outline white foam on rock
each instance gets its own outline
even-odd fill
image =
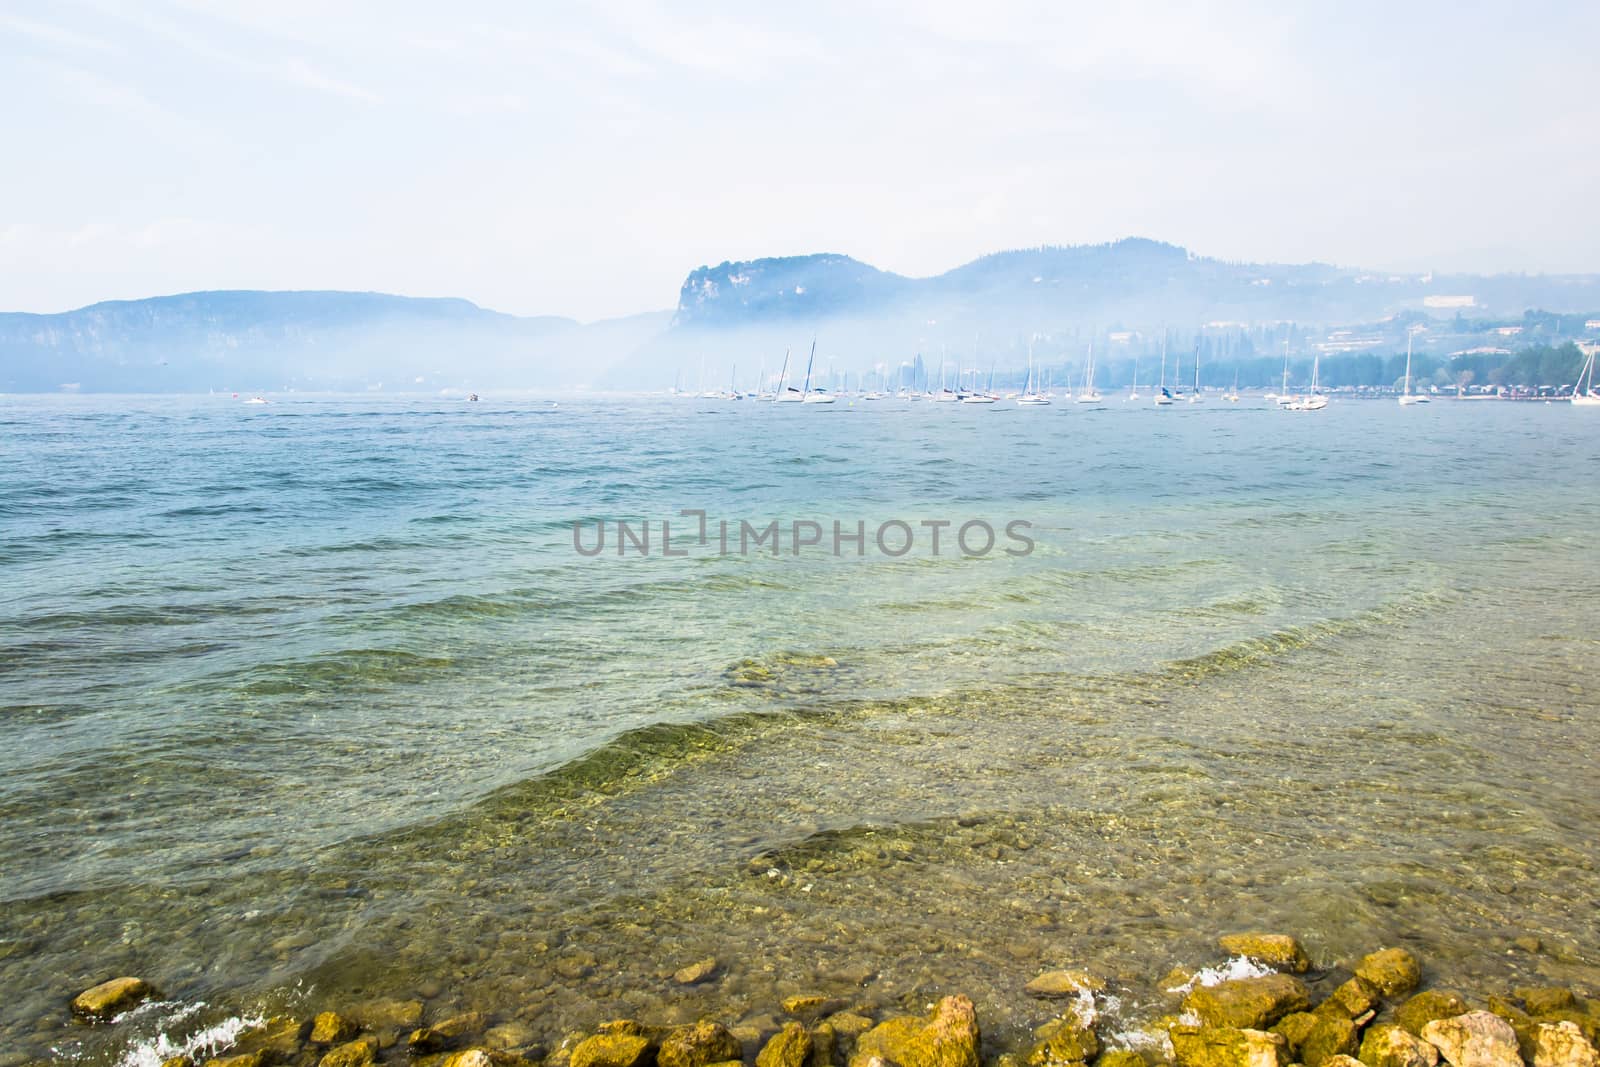
[[[1260,977],[1276,973],[1272,968],[1263,965],[1245,956],[1240,955],[1231,958],[1225,963],[1216,967],[1204,968],[1194,973],[1188,981],[1178,986],[1169,988],[1167,992],[1175,994],[1185,994],[1197,987],[1211,987],[1230,980]]]
[[[205,1007],[204,1001],[183,1005],[164,1001],[164,1006],[173,1009],[158,1022],[156,1036],[131,1042],[117,1062],[117,1067],[159,1067],[169,1059],[186,1056],[197,1060],[210,1058],[232,1046],[244,1031],[264,1024],[265,1017],[260,1014],[231,1017],[182,1037],[174,1038],[167,1032]]]

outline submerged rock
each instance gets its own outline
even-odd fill
[[[1304,1011],[1310,1006],[1309,990],[1300,979],[1284,974],[1271,974],[1262,977],[1238,979],[1193,989],[1184,999],[1184,1007],[1199,1017],[1207,1026],[1259,1030],[1272,1025],[1290,1013]]]
[[[324,1054],[318,1062],[318,1067],[369,1067],[376,1062],[377,1040],[369,1035],[334,1047]]]
[[[1456,992],[1448,990],[1429,990],[1416,994],[1395,1010],[1395,1021],[1411,1033],[1420,1035],[1427,1023],[1443,1018],[1452,1018],[1467,1013],[1470,1009],[1465,1000]]]
[[[447,1055],[436,1067],[521,1067],[528,1062],[512,1054],[479,1048],[473,1048]]]
[[[356,1022],[335,1012],[328,1011],[320,1013],[314,1018],[308,1039],[311,1043],[327,1045],[339,1044],[349,1041],[358,1033],[360,1028]]]
[[[876,1057],[902,1067],[979,1067],[979,1029],[974,1006],[969,998],[957,995],[943,998],[928,1017],[903,1017],[887,1020],[860,1036],[849,1067],[868,1067]]]
[[[770,1038],[757,1056],[756,1067],[805,1067],[813,1052],[813,1039],[811,1033],[801,1024],[792,1021],[785,1024],[781,1030]]]
[[[674,981],[681,985],[695,985],[706,981],[716,976],[720,968],[719,961],[712,956],[678,969],[673,976]]]
[[[824,995],[815,993],[787,995],[781,1002],[782,1011],[791,1015],[809,1015],[822,1013],[832,1005],[837,1003]]]
[[[1527,1012],[1531,1015],[1537,1016],[1577,1008],[1577,999],[1571,990],[1559,987],[1519,987],[1512,992],[1521,999]]]
[[[660,1067],[707,1067],[716,1062],[740,1059],[743,1054],[742,1046],[736,1037],[722,1024],[708,1020],[702,1020],[694,1024],[675,1028],[662,1039],[657,1054],[657,1061]],[[573,1067],[580,1067],[575,1061]]]
[[[1252,932],[1229,935],[1219,938],[1218,943],[1223,950],[1233,956],[1244,956],[1270,967],[1295,973],[1303,973],[1309,969],[1310,961],[1299,941],[1291,935]]]
[[[1486,1011],[1474,1011],[1451,1018],[1432,1020],[1423,1029],[1422,1037],[1439,1049],[1440,1055],[1454,1067],[1523,1067],[1516,1034],[1510,1024],[1498,1016]]]
[[[1114,1049],[1103,1052],[1096,1062],[1096,1067],[1147,1067],[1146,1061],[1141,1054],[1130,1049]]]
[[[1355,974],[1373,984],[1383,995],[1392,997],[1408,993],[1421,983],[1421,968],[1415,957],[1404,948],[1389,948],[1372,953],[1362,958],[1353,970]]]
[[[649,1062],[653,1044],[641,1035],[629,1033],[597,1034],[579,1043],[571,1052],[570,1067],[642,1067]]]
[[[151,994],[151,986],[141,978],[125,976],[103,982],[82,992],[72,999],[70,1006],[73,1014],[92,1019],[106,1019],[136,1005]]]
[[[1363,1038],[1357,1058],[1368,1067],[1437,1067],[1439,1055],[1435,1047],[1399,1024],[1384,1024],[1370,1028]]]
[[[211,1059],[205,1062],[205,1067],[267,1067],[266,1057],[260,1051]]]
[[[1285,1067],[1289,1062],[1285,1039],[1279,1034],[1248,1028],[1180,1026],[1171,1027],[1170,1034],[1177,1067]]]
[[[412,1030],[420,1024],[424,1009],[421,1000],[384,999],[367,1002],[351,1010],[349,1017],[366,1029]]]
[[[528,1046],[534,1042],[536,1035],[532,1028],[521,1022],[511,1021],[484,1030],[484,1043],[489,1049],[499,1051]]]
[[[1092,1028],[1074,1019],[1064,1019],[1049,1032],[1048,1036],[1032,1049],[1027,1060],[1029,1067],[1084,1067],[1099,1054],[1100,1047],[1098,1039]]]
[[[1597,1067],[1600,1063],[1600,1056],[1577,1024],[1570,1021],[1562,1021],[1555,1024],[1539,1024],[1536,1033],[1532,1067]]]
[[[1050,971],[1040,974],[1025,985],[1025,992],[1033,996],[1047,999],[1068,998],[1078,996],[1085,992],[1098,992],[1104,990],[1104,981],[1082,970],[1063,969]]]
[[[294,1058],[300,1051],[307,1026],[299,1020],[291,1017],[280,1016],[267,1020],[262,1026],[242,1032],[234,1045],[236,1052],[261,1052],[264,1058],[272,1062],[285,1062]]]

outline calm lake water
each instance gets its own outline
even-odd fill
[[[260,407],[221,398],[3,397],[0,416],[0,1067],[41,1056],[137,1065],[201,1028],[254,1013],[422,995],[432,1017],[469,1007],[524,1024],[544,1043],[609,1017],[764,1019],[786,993],[816,989],[885,1008],[965,990],[1001,1045],[1050,1014],[1019,987],[1046,966],[1082,966],[1113,977],[1129,1037],[1165,1005],[1154,982],[1173,965],[1215,962],[1215,935],[1254,926],[1298,932],[1322,965],[1392,942],[1414,948],[1437,979],[1488,992],[1529,979],[1599,984],[1600,757],[1600,416],[1562,404],[1337,402],[1321,413],[1285,414],[1265,402],[980,408],[880,400],[825,407],[663,399],[489,400],[284,398]],[[158,985],[163,1002],[110,1027],[72,1025],[65,1001],[88,984],[130,972]],[[735,552],[738,522],[818,522],[825,544],[797,555]],[[651,521],[651,555],[575,552],[573,522]],[[987,556],[952,551],[954,528],[979,518],[1001,533]],[[902,558],[878,552],[872,531],[897,519],[918,538]],[[690,989],[670,981],[675,968],[714,954],[723,976]],[[833,521],[867,530],[866,553],[829,553]],[[1005,523],[1026,520],[1034,551],[1008,556]],[[923,538],[930,520],[952,521],[937,556]],[[712,536],[700,546],[685,508],[706,511]],[[659,553],[662,518],[686,556]],[[735,523],[729,554],[716,551],[719,519]]]

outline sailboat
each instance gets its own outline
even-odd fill
[[[1600,346],[1592,345],[1583,345],[1587,358],[1574,386],[1570,401],[1574,406],[1600,406],[1600,393],[1595,393],[1594,376],[1597,352],[1600,352]],[[1584,385],[1586,377],[1589,384],[1585,390]]]
[[[1133,367],[1132,384],[1130,392],[1127,398],[1128,401],[1138,401],[1139,395],[1137,385],[1137,355],[1134,356]]]
[[[1194,358],[1195,369],[1194,380],[1194,389],[1187,399],[1190,404],[1203,402],[1203,398],[1200,391],[1200,342],[1197,338],[1195,347]]]
[[[987,387],[980,389],[977,383],[978,370],[974,369],[974,384],[972,392],[961,397],[962,404],[983,405],[994,404],[998,398],[993,390],[994,363],[992,363]]]
[[[1284,346],[1284,358],[1282,384],[1280,393],[1274,398],[1280,407],[1285,407],[1293,403],[1295,399],[1288,393],[1287,382],[1289,371],[1289,357],[1290,337],[1286,336]]]
[[[1166,406],[1173,404],[1173,399],[1165,384],[1165,368],[1167,349],[1167,336],[1164,328],[1163,335],[1160,378],[1158,390],[1154,397],[1154,403],[1159,406]]]
[[[1320,354],[1314,356],[1312,381],[1309,394],[1295,399],[1285,406],[1285,410],[1294,411],[1315,411],[1324,409],[1328,404],[1327,398],[1317,393],[1318,373]]]
[[[814,338],[808,363],[802,398],[802,403],[815,404],[833,404],[836,398],[825,391],[812,392],[809,384],[811,379],[816,343]]]
[[[804,394],[787,385],[787,375],[790,359],[790,350],[786,348],[785,357],[776,392],[772,398],[774,402],[801,402]]]
[[[1402,406],[1407,406],[1429,402],[1429,398],[1423,394],[1414,394],[1411,389],[1412,375],[1412,355],[1413,333],[1408,327],[1408,339],[1407,354],[1403,393],[1398,399],[1398,403]]]
[[[1230,402],[1236,403],[1241,399],[1238,390],[1238,370],[1236,366],[1235,378],[1232,391],[1224,396],[1224,399]]]
[[[946,361],[942,353],[940,367],[940,388],[938,393],[933,396],[934,402],[956,402],[960,399],[957,392],[948,388],[945,382],[945,369]],[[959,367],[958,369],[958,385],[959,383]]]
[[[1092,341],[1089,346],[1085,371],[1085,388],[1076,398],[1077,403],[1100,403],[1103,397],[1094,388],[1093,383],[1094,365]]]
[[[1022,395],[1016,398],[1018,406],[1045,406],[1051,403],[1049,398],[1036,390],[1034,378],[1033,342],[1030,338],[1028,353],[1028,373],[1026,385]]]

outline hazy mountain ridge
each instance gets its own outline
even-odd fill
[[[1322,264],[1251,264],[1201,257],[1173,244],[1130,238],[1111,244],[1022,249],[993,253],[929,278],[908,278],[835,253],[726,262],[688,273],[673,312],[653,312],[584,325],[559,316],[521,317],[482,308],[466,300],[338,291],[216,291],[101,303],[59,314],[0,313],[0,391],[277,391],[552,389],[592,387],[631,389],[720,386],[735,378],[747,388],[763,366],[774,377],[789,350],[797,378],[815,338],[818,375],[858,373],[924,358],[963,367],[1024,366],[1031,347],[1040,361],[1077,364],[1093,342],[1110,377],[1119,360],[1152,362],[1167,341],[1176,353],[1201,345],[1233,359],[1280,351],[1288,336],[1297,355],[1402,348],[1411,317],[1437,327],[1415,338],[1419,355],[1561,340],[1573,336],[1570,324],[1546,334],[1494,332],[1494,319],[1517,323],[1528,308],[1582,315],[1600,308],[1600,276],[1390,274]]]
[[[1149,328],[1161,323],[1280,320],[1322,324],[1367,321],[1435,299],[1443,305],[1470,296],[1475,312],[1516,314],[1532,306],[1567,312],[1600,306],[1600,275],[1444,275],[1384,272],[1320,264],[1239,263],[1195,255],[1178,246],[1134,237],[1104,245],[1054,246],[997,252],[929,278],[915,279],[884,272],[846,256],[824,255],[732,262],[691,272],[680,297],[676,325],[687,328],[749,326],[775,320],[846,318],[867,315],[978,329],[997,311],[1029,319],[1033,330],[1100,327]]]
[[[143,391],[424,388],[576,384],[616,353],[625,354],[664,327],[668,318],[662,312],[585,326],[560,316],[520,317],[489,310],[459,298],[417,298],[370,292],[233,290],[198,292],[136,300],[108,301],[57,314],[0,313],[0,388],[21,392],[75,386],[85,389]]]

